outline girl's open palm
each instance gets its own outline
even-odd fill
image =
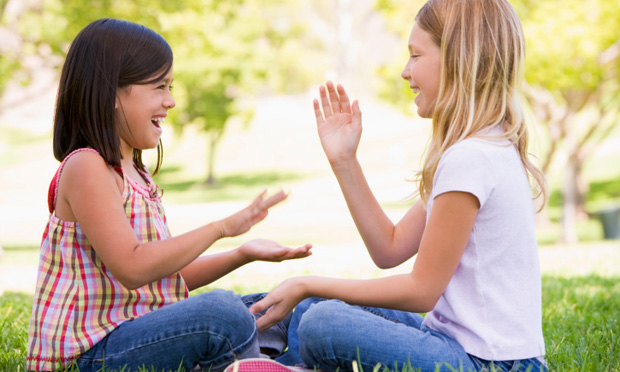
[[[319,90],[320,94],[320,106],[318,99],[313,101],[317,125],[317,129],[323,149],[326,154],[328,159],[332,164],[347,160],[354,157],[361,137],[362,128],[361,121],[361,112],[357,101],[350,103],[349,98],[344,88],[339,84],[336,89],[333,83],[328,81],[325,87],[321,86]]]
[[[313,247],[309,244],[294,248],[284,246],[275,241],[264,239],[255,239],[245,243],[239,248],[248,261],[256,261],[279,262],[286,260],[304,258],[309,256],[313,253],[309,250]]]

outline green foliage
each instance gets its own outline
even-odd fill
[[[553,92],[563,92],[585,90],[596,90],[605,77],[605,66],[600,63],[601,54],[619,40],[620,24],[620,3],[614,0],[585,1],[581,0],[547,0],[538,2],[514,2],[525,15],[521,14],[528,50],[526,73],[527,79],[531,84],[543,86]]]
[[[215,148],[229,121],[232,117],[248,124],[253,114],[252,104],[244,100],[260,91],[298,92],[306,88],[323,67],[317,52],[320,48],[303,23],[292,21],[300,0],[189,0],[181,2],[161,0],[42,0],[39,5],[26,9],[19,22],[19,34],[27,41],[23,48],[33,50],[49,50],[61,59],[46,58],[59,68],[72,40],[88,23],[101,18],[119,18],[142,24],[160,33],[170,44],[175,54],[175,87],[174,94],[178,107],[171,111],[170,121],[180,130],[187,124],[193,124],[210,134],[208,146]],[[0,85],[3,78],[9,78],[13,75],[8,71],[0,75]],[[4,59],[0,58],[0,73],[5,71]],[[302,50],[308,60],[302,60]]]
[[[0,34],[2,34],[3,39],[0,45],[0,96],[9,82],[10,80],[15,78],[14,74],[21,69],[20,60],[21,54],[19,48],[20,41],[14,30],[15,24],[15,20],[9,19],[5,14],[6,7],[8,3],[8,0],[0,0]]]
[[[386,101],[391,103],[400,108],[406,113],[412,115],[415,113],[415,107],[413,101],[414,97],[407,83],[401,78],[400,73],[406,64],[409,57],[407,42],[417,13],[426,1],[420,0],[403,2],[394,0],[377,0],[375,7],[388,21],[388,27],[399,36],[402,41],[401,51],[397,59],[385,65],[378,68],[377,73],[382,83],[378,87],[378,93],[379,97]]]

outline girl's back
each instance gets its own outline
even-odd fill
[[[59,168],[50,185],[49,198],[50,217],[42,241],[37,282],[30,329],[28,360],[28,370],[57,369],[60,362],[73,359],[89,349],[124,321],[138,317],[145,313],[188,297],[187,287],[179,273],[163,278],[154,285],[145,286],[132,290],[125,288],[106,267],[82,230],[79,222],[62,220],[55,213],[60,181],[66,181],[63,177],[65,165],[71,158],[88,155],[82,152],[90,152],[97,156],[96,151],[91,149],[80,149],[67,156]],[[166,239],[170,236],[163,208],[158,196],[123,174],[122,169],[116,168],[122,180],[121,199],[127,218],[140,242]]]

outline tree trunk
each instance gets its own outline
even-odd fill
[[[573,132],[568,132],[566,137],[567,157],[563,186],[563,203],[561,227],[562,225],[561,242],[568,244],[574,244],[578,242],[578,238],[576,230],[577,224],[577,218],[580,200],[578,180],[581,172],[581,164],[578,154],[578,150],[575,138]]]
[[[207,157],[207,178],[205,182],[209,187],[214,187],[218,185],[218,182],[215,176],[215,160],[217,152],[217,146],[221,137],[221,133],[211,132],[209,134]]]

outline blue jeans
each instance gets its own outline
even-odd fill
[[[220,371],[236,359],[256,357],[260,354],[255,320],[240,296],[229,291],[215,290],[168,305],[130,321],[126,321],[78,359],[77,364],[80,372],[98,371],[105,365],[106,369],[121,370],[125,365],[127,370],[134,371],[143,366],[176,371],[180,366],[189,371],[199,364],[204,370]]]
[[[495,366],[495,371],[526,371],[531,366],[530,371],[546,371],[546,367],[535,358],[518,361],[490,362],[471,356],[452,338],[432,330],[422,325],[423,317],[419,314],[387,309],[354,306],[335,300],[324,300],[312,298],[301,302],[294,312],[289,325],[288,336],[289,350],[277,360],[283,364],[313,366],[328,371],[353,371],[351,361],[356,360],[365,371],[373,371],[377,364],[396,370],[401,370],[403,366],[409,365],[422,371],[453,371],[452,367],[459,371],[482,371],[486,369],[492,372],[491,363]]]

